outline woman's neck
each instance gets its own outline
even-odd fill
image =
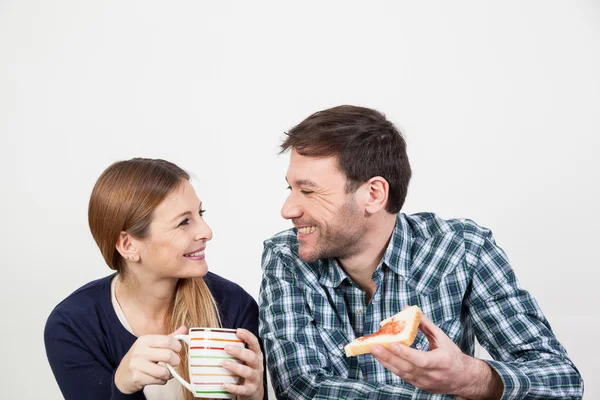
[[[177,285],[178,279],[175,278],[158,280],[118,274],[116,278],[115,293],[116,298],[135,335],[140,336],[148,334],[166,334],[170,332],[165,332],[165,318],[170,311]]]

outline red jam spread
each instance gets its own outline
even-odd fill
[[[400,321],[396,322],[394,321],[390,321],[381,327],[380,330],[370,335],[365,336],[357,339],[359,341],[363,341],[367,339],[372,338],[383,335],[398,335],[404,330],[406,325],[406,321]]]

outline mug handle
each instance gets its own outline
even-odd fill
[[[189,391],[193,393],[193,390],[191,384],[182,378],[175,370],[171,365],[167,364],[166,365],[166,366],[175,379]],[[174,338],[181,341],[185,342],[188,346],[190,345],[189,340],[189,335],[182,334],[180,335],[176,335]],[[185,361],[183,359],[182,362],[184,362]],[[186,363],[188,361],[186,360],[185,360]]]

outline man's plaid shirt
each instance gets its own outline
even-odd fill
[[[416,305],[467,354],[473,355],[475,337],[496,361],[487,361],[499,374],[504,384],[504,399],[573,399],[583,397],[583,380],[554,335],[534,298],[520,287],[505,254],[495,243],[490,231],[469,220],[443,220],[432,214],[398,215],[395,228],[387,249],[373,276],[377,289],[367,306],[364,292],[357,287],[332,258],[305,263],[298,257],[297,229],[287,230],[266,241],[263,256],[263,280],[260,293],[260,334],[265,344],[267,363],[278,399],[451,399],[455,396],[427,393],[407,383],[387,370],[369,354],[346,358],[343,349],[348,342],[378,330],[380,321],[395,314],[408,305]],[[420,331],[412,347],[426,352],[429,347],[426,338]]]

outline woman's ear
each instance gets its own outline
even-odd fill
[[[365,211],[371,214],[375,214],[386,207],[389,193],[389,185],[386,179],[380,176],[373,177],[363,184],[365,188],[367,196],[365,207]]]
[[[119,237],[115,246],[117,250],[123,258],[130,262],[135,262],[139,261],[139,255],[136,248],[133,237],[129,233],[122,231],[119,236]]]

